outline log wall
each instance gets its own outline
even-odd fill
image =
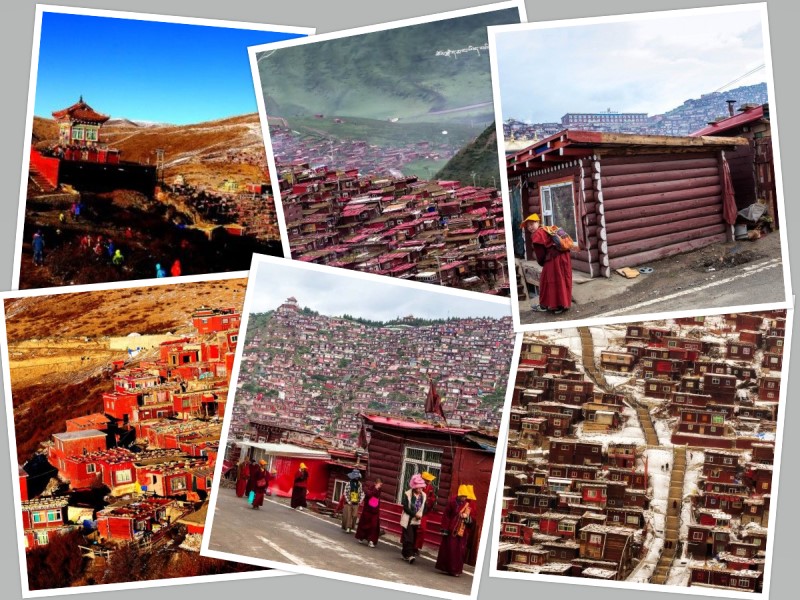
[[[602,164],[599,180],[602,192],[609,268],[613,269],[625,266],[631,267],[726,240],[729,227],[723,220],[722,174],[719,154],[714,152],[690,155],[664,154],[605,157],[601,159]]]
[[[396,432],[388,433],[373,427],[369,445],[369,469],[367,479],[372,482],[377,476],[383,480],[382,496],[386,501],[397,502],[400,481],[406,444],[416,447],[424,447],[443,452],[442,458],[441,473],[438,485],[437,507],[442,510],[450,494],[453,469],[453,457],[452,448],[449,443],[445,443],[427,436],[412,436],[400,437]]]

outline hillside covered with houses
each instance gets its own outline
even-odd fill
[[[67,419],[62,430],[41,441],[39,451],[19,469],[20,505],[30,589],[77,586],[250,570],[247,566],[198,556],[215,464],[240,319],[238,309],[201,307],[191,314],[193,334],[128,338],[143,345],[129,348],[130,359],[114,361],[109,388],[102,396],[102,411]],[[133,563],[145,566],[131,570]]]
[[[525,336],[513,394],[503,493],[498,568],[531,576],[546,575],[754,592],[762,591],[767,554],[778,421],[786,311],[767,311],[588,328]]]
[[[330,317],[302,308],[296,298],[289,298],[272,313],[265,315],[251,315],[240,371],[231,427],[231,437],[240,438],[251,419],[269,420],[338,440],[344,445],[355,446],[360,428],[360,413],[384,413],[404,418],[423,417],[425,399],[432,381],[440,394],[447,420],[464,427],[498,428],[500,419],[513,340],[510,319],[472,318],[427,322],[410,316],[386,323],[369,322],[346,316]]]

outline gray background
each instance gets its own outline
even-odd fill
[[[276,2],[185,0],[142,0],[127,2],[96,1],[79,3],[51,0],[53,4],[277,24],[316,27],[318,34],[490,3],[478,0],[405,0],[398,2],[343,0],[295,0]],[[1,99],[5,124],[0,163],[0,290],[11,290],[12,268],[16,236],[21,160],[27,148],[24,138],[35,1],[16,0],[5,4],[0,25],[3,62],[3,94]],[[769,0],[768,6],[783,172],[792,175],[793,165],[800,164],[800,150],[790,142],[800,133],[798,112],[793,105],[799,92],[796,61],[798,53],[796,25],[798,9],[793,0]],[[336,600],[367,595],[380,600],[400,600],[402,592],[371,587],[365,589],[350,583],[299,575],[286,577],[147,589],[148,599],[161,600],[190,594],[201,599],[220,597],[269,597],[298,594]],[[777,516],[779,525],[774,545],[771,598],[787,598],[795,582],[791,571],[796,567],[795,540],[800,534],[800,524],[792,515],[799,488],[792,459],[800,452],[800,437],[791,436],[791,427],[798,418],[796,407],[788,406],[786,432]],[[655,0],[646,3],[635,0],[573,0],[569,2],[540,2],[526,0],[528,21],[535,21],[730,4],[735,2]],[[488,577],[488,551],[478,598],[556,596],[564,599],[591,598],[598,600],[645,598],[654,600],[666,597],[653,592],[574,585],[512,581]],[[11,481],[7,454],[7,430],[0,428],[0,532],[0,577],[5,597],[21,598]],[[786,228],[797,224],[799,207],[792,201],[795,188],[790,177],[784,176],[786,197]],[[129,590],[91,595],[96,598],[131,598],[144,592]],[[790,243],[791,262],[800,262],[800,243]],[[789,397],[800,391],[800,378],[790,378]],[[796,351],[790,363],[793,368],[800,360]],[[535,73],[535,59],[531,60],[531,72]],[[557,53],[546,60],[558,60]],[[673,597],[694,597],[682,594]]]

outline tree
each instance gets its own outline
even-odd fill
[[[34,547],[26,555],[28,582],[30,589],[47,589],[69,587],[83,573],[84,561],[79,545],[86,541],[78,528],[65,533],[51,533],[47,545]]]

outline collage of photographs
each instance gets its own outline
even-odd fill
[[[782,458],[793,313],[787,217],[780,154],[768,2],[600,12],[543,20],[530,1],[508,0],[439,10],[419,4],[418,16],[318,29],[298,4],[293,26],[208,18],[69,6],[33,5],[24,139],[8,140],[21,169],[6,196],[8,222],[17,216],[9,284],[1,286],[0,345],[10,472],[4,579],[23,598],[94,592],[195,594],[179,584],[216,584],[212,595],[369,595],[388,600],[400,592],[457,600],[513,595],[615,598],[653,591],[726,598],[782,596],[773,587],[778,487]],[[795,490],[781,486],[781,531],[794,536],[786,506]]]

